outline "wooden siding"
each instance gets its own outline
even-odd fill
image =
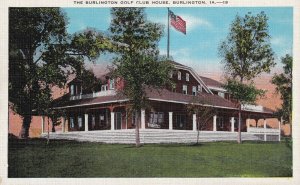
[[[187,94],[192,95],[192,87],[195,85],[198,91],[198,85],[200,85],[198,81],[195,79],[191,73],[185,70],[180,70],[182,69],[174,71],[173,70],[172,79],[176,85],[175,92],[182,93],[183,93],[182,88],[183,90],[183,85],[187,85]],[[181,80],[178,80],[178,71],[181,72]],[[189,81],[186,81],[186,76],[187,72],[189,75]],[[172,91],[171,87],[170,89],[169,87],[168,90]],[[207,92],[204,90],[203,88],[203,92]]]

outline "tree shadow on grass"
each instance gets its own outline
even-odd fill
[[[157,147],[170,148],[175,147],[173,148],[180,147],[200,147],[204,145],[203,143],[189,143],[185,144],[181,143],[161,143],[157,144],[143,144],[139,147],[137,147],[134,145],[127,145],[123,147],[126,148],[147,148],[152,147],[150,148]]]

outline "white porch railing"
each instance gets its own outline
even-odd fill
[[[95,92],[88,94],[82,94],[74,96],[72,96],[71,95],[70,100],[75,100],[84,99],[98,97],[107,96],[111,96],[116,95],[116,91],[114,90],[106,90],[108,91],[103,91]]]
[[[262,139],[260,140],[269,141],[280,141],[281,139],[281,133],[280,126],[278,129],[274,128],[268,128],[252,127],[248,127],[246,132],[256,135]]]
[[[248,127],[247,130],[247,132],[258,133],[279,133],[280,131],[279,129],[273,128],[267,128],[253,127]]]

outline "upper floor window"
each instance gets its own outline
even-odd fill
[[[178,71],[178,80],[181,80],[181,73],[182,72]]]
[[[108,85],[106,84],[101,86],[101,91],[107,91],[108,89]]]
[[[173,87],[172,85],[172,92],[176,92],[176,85],[175,83]]]
[[[114,79],[110,79],[110,88],[108,89],[114,89],[115,83],[114,84]]]
[[[198,85],[198,91],[201,92],[202,92],[202,85]]]
[[[183,85],[183,94],[187,94],[187,85]]]
[[[192,88],[192,93],[195,97],[197,93],[197,88],[198,87],[194,86]]]
[[[73,83],[70,87],[70,91],[72,92],[70,92],[71,96],[75,95],[75,89]]]
[[[218,92],[218,96],[223,97],[221,98],[225,98],[225,94],[222,92]]]
[[[189,81],[189,73],[186,73],[186,81]]]

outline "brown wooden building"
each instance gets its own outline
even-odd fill
[[[158,91],[148,89],[147,94],[150,104],[149,108],[141,111],[140,129],[147,129],[187,130],[197,130],[197,129],[216,132],[219,131],[237,132],[237,122],[238,110],[235,104],[230,100],[230,96],[223,87],[221,83],[212,79],[198,75],[192,68],[175,62],[172,62],[176,70],[170,75],[176,85],[173,89],[166,88]],[[101,130],[123,130],[135,128],[134,117],[136,116],[128,111],[128,98],[117,95],[116,89],[121,87],[116,86],[115,79],[110,79],[108,75],[103,78],[103,84],[98,92],[88,92],[84,93],[80,80],[74,80],[69,83],[69,93],[57,100],[56,108],[65,110],[65,115],[63,123],[63,132]],[[248,105],[243,107],[242,112],[242,131],[247,131],[247,120],[252,119],[256,121],[272,117],[273,111],[259,105]],[[214,113],[206,124],[201,126],[201,128],[197,128],[197,119],[196,114],[189,114],[186,106],[192,103],[201,106],[213,107]]]

